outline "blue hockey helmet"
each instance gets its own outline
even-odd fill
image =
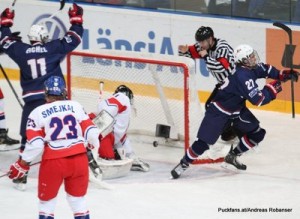
[[[45,92],[46,95],[61,96],[65,96],[66,94],[66,88],[65,83],[63,78],[58,76],[52,76],[49,78],[44,82]]]

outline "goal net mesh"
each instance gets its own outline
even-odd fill
[[[134,97],[134,103],[128,133],[138,135],[151,136],[154,142],[186,148],[194,141],[201,121],[203,117],[203,111],[200,101],[197,89],[197,81],[200,80],[195,73],[195,64],[193,60],[185,57],[180,57],[132,52],[105,50],[95,51],[76,51],[69,54],[67,58],[67,80],[69,97],[80,102],[84,107],[87,112],[96,112],[98,102],[112,95],[117,87],[123,84],[129,87],[133,91]],[[99,93],[99,81],[104,82],[104,89],[101,99]],[[168,138],[161,137],[161,134],[165,135],[167,131]]]

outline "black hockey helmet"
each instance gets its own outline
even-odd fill
[[[131,105],[133,104],[133,100],[134,96],[133,93],[130,88],[129,88],[125,85],[119,85],[116,89],[114,93],[115,94],[120,92],[123,93],[129,98]]]
[[[196,32],[195,36],[195,40],[198,41],[202,41],[208,39],[210,37],[214,37],[214,33],[211,27],[209,27],[201,26]]]

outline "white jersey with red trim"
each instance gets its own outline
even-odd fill
[[[24,151],[22,154],[22,159],[28,162],[32,161],[37,155],[43,152],[43,159],[54,159],[87,152],[85,146],[87,141],[92,145],[96,147],[100,144],[98,138],[99,134],[99,130],[89,118],[82,107],[78,102],[69,100],[62,100],[44,104],[38,107],[32,111],[28,118],[26,134],[27,134],[27,143]]]
[[[112,115],[115,119],[114,129],[115,145],[122,143],[126,140],[126,133],[129,126],[131,113],[131,107],[129,98],[123,93],[119,92],[104,100],[99,103],[98,108],[98,112],[96,113],[102,112],[100,111],[105,110]]]

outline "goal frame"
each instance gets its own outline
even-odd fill
[[[96,58],[109,59],[121,61],[135,62],[139,62],[160,65],[158,64],[169,66],[173,66],[180,67],[183,69],[184,77],[184,81],[183,85],[184,91],[184,110],[185,112],[189,112],[189,67],[184,63],[168,61],[161,61],[157,59],[137,58],[133,58],[124,56],[116,55],[110,55],[103,53],[99,52],[95,53],[90,51],[89,52],[79,51],[72,51],[72,52],[68,54],[66,59],[67,65],[67,88],[68,96],[71,100],[72,99],[71,92],[71,56],[73,55],[85,57],[90,57],[91,55]],[[189,146],[190,139],[189,134],[189,124],[188,113],[184,113],[184,147],[186,150]]]
[[[189,73],[191,67],[186,63],[189,63],[195,67],[195,64],[193,60],[186,57],[176,57],[176,61],[172,61],[172,56],[165,56],[163,57],[167,59],[159,59],[164,55],[151,54],[154,55],[150,57],[140,52],[137,58],[137,52],[119,51],[114,51],[108,50],[102,49],[104,50],[94,51],[89,50],[83,51],[78,51],[80,50],[73,51],[67,55],[66,59],[67,69],[67,87],[68,97],[72,100],[72,96],[71,87],[72,87],[71,76],[72,67],[71,62],[71,56],[89,57],[112,60],[130,62],[139,62],[149,64],[179,67],[183,69],[184,78],[183,76],[184,104],[183,108],[184,110],[184,135],[183,144],[184,152],[189,148],[192,142],[190,142],[190,119],[189,111],[190,109],[190,71]],[[216,163],[221,162],[224,160],[222,157],[214,160],[210,158],[206,158],[196,159],[192,164],[199,164]],[[128,57],[132,54],[135,56],[132,57]],[[194,71],[193,74],[197,74]]]

